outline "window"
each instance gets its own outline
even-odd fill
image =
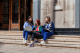
[[[3,3],[3,24],[9,24],[9,0],[4,0]]]
[[[19,4],[19,0],[13,0],[12,11],[13,12],[12,15],[12,23],[18,23],[18,12]]]

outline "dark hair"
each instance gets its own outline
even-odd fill
[[[30,15],[27,20],[29,23],[29,19],[32,18],[33,19],[32,15],[31,17]],[[31,25],[33,25],[33,21],[32,19]]]
[[[49,16],[44,17],[47,18],[49,21],[50,23],[51,20]]]
[[[37,19],[36,20],[38,24],[39,25],[40,25],[40,21],[41,20]]]

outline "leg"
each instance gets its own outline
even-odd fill
[[[27,40],[28,36],[28,32],[26,30],[25,32],[25,40]]]
[[[46,39],[50,37],[50,36],[54,34],[53,30],[52,32],[45,32],[44,35],[43,40],[46,41]]]
[[[39,34],[35,34],[35,38],[38,39],[42,39],[43,37],[43,35]]]
[[[40,34],[33,33],[32,36],[32,40],[30,45],[28,46],[31,47],[34,45],[34,38],[39,39],[43,38],[44,37]]]
[[[29,31],[25,31],[25,43],[27,43],[28,34],[31,33]]]
[[[23,42],[25,42],[25,31],[23,29]]]
[[[23,38],[25,38],[25,31],[23,29]]]
[[[35,36],[34,32],[31,36],[32,40],[31,39],[31,44],[27,47],[31,47],[34,46],[34,34]]]

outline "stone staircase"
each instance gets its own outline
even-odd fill
[[[72,48],[80,48],[80,36],[76,35],[55,35],[51,36],[49,39],[48,38],[46,42],[49,44],[42,44],[38,43],[34,45],[36,46],[40,46],[53,47],[59,47]],[[23,42],[23,32],[21,31],[0,31],[0,44],[12,44],[21,45],[25,45]],[[43,39],[39,39],[39,42],[43,41],[41,40]],[[30,42],[30,39],[28,39],[28,42]],[[26,45],[30,44],[31,43],[27,43]]]

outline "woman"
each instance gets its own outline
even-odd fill
[[[30,36],[32,32],[26,30],[26,26],[31,26],[33,30],[33,20],[31,16],[29,16],[28,19],[24,24],[23,29],[24,29],[23,32],[23,42],[26,43],[27,43],[27,39],[29,33]]]
[[[32,34],[32,40],[30,45],[28,46],[30,47],[34,46],[34,38],[39,39],[43,38],[43,35],[41,35],[42,30],[42,26],[40,24],[40,20],[38,19],[36,19],[35,24],[35,26],[36,24],[35,29]],[[35,43],[37,42],[39,41],[35,41]]]
[[[45,44],[46,43],[46,39],[53,35],[54,33],[53,29],[54,31],[54,26],[53,21],[52,23],[49,16],[46,16],[45,21],[46,24],[43,26],[43,32],[42,30],[43,36],[43,42],[42,40],[41,44]]]

